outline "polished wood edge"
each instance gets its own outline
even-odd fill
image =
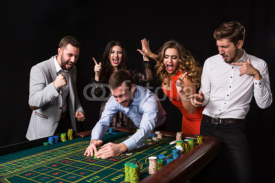
[[[135,133],[136,131],[136,129],[127,128],[121,127],[116,127],[115,126],[114,131],[117,131],[131,133]],[[173,138],[177,137],[176,136],[176,133],[178,132],[174,132],[162,131],[156,130],[162,133],[164,137]],[[195,137],[195,135],[185,134],[183,134],[183,137]],[[155,134],[156,131],[155,130],[151,133]]]
[[[86,137],[91,136],[91,131],[93,130],[88,130],[90,131],[87,131],[76,133],[76,137],[81,137],[82,138]]]
[[[114,130],[115,131],[130,133],[135,133],[136,131],[136,129],[127,128],[121,127],[115,127]],[[158,131],[164,134],[163,135],[164,137],[175,138],[176,136],[176,132]],[[93,130],[87,130],[89,131],[80,132],[75,135],[78,137],[86,137],[91,135],[91,131]],[[185,134],[183,134],[183,137],[195,137],[195,135]],[[153,134],[155,134],[155,131],[153,131]]]
[[[130,133],[135,133],[136,131],[136,129],[127,128],[121,127],[115,127],[114,130],[115,131]],[[78,137],[86,137],[91,135],[91,131],[93,130],[87,130],[89,131],[80,132],[75,135]],[[164,137],[168,137],[175,138],[176,136],[176,132],[171,132],[161,131],[159,132],[163,133]],[[190,136],[196,137],[193,135],[182,134],[185,136],[192,137]],[[155,131],[152,132],[155,133]]]
[[[218,139],[214,137],[207,136],[203,136],[204,140],[203,144],[197,146],[192,150],[184,154],[179,158],[173,161],[165,166],[165,169],[160,169],[159,171],[152,175],[147,177],[140,182],[145,183],[149,183],[174,182],[186,182],[191,178],[209,162],[220,152],[221,146],[221,141]]]

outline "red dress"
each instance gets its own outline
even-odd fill
[[[191,114],[185,109],[182,103],[176,88],[176,84],[175,82],[182,73],[178,71],[176,76],[171,77],[170,86],[170,90],[166,90],[162,87],[163,92],[167,95],[169,99],[181,112],[183,116],[182,117],[182,132],[184,133],[196,135],[196,134],[200,134],[200,127],[202,116],[202,112],[204,108],[205,107],[197,107],[195,113]]]

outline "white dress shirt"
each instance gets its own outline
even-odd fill
[[[135,85],[136,90],[135,91],[134,98],[132,104],[128,107],[123,107],[115,100],[113,96],[107,102],[104,110],[100,119],[95,126],[92,131],[91,135],[91,139],[101,139],[105,133],[108,129],[111,122],[114,114],[120,111],[123,113],[134,122],[135,126],[139,128],[137,132],[129,138],[123,142],[128,148],[129,151],[135,148],[139,148],[143,146],[144,142],[150,137],[152,132],[154,128],[162,125],[166,119],[166,113],[157,97],[149,90],[137,85]]]
[[[60,89],[59,93],[61,94],[62,98],[62,113],[67,111],[67,97],[69,94],[69,87],[68,82],[66,85],[61,88]],[[62,74],[65,76],[67,83],[69,80],[69,71],[65,70],[62,70],[62,69],[57,61],[56,56],[54,58],[55,67],[56,67],[57,76],[61,74]]]
[[[262,79],[260,80],[256,80],[251,76],[245,74],[239,77],[240,72],[239,69],[242,66],[235,66],[227,63],[223,60],[221,55],[217,54],[207,59],[204,64],[201,81],[201,90],[205,96],[205,100],[203,103],[204,109],[203,114],[210,116],[214,118],[226,118],[245,119],[250,107],[250,103],[254,94],[255,99],[258,106],[263,109],[269,107],[272,102],[272,95],[271,91],[270,86],[269,74],[267,65],[265,61],[254,56],[247,54],[243,49],[243,56],[236,62],[247,62],[247,58],[249,57],[252,65],[255,68],[261,73]]]

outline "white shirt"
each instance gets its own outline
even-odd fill
[[[54,58],[54,61],[56,69],[57,75],[63,74],[65,76],[67,83],[66,85],[61,88],[60,87],[60,91],[59,93],[61,94],[62,98],[62,112],[66,112],[67,110],[67,97],[69,93],[69,88],[68,84],[69,78],[69,71],[65,70],[62,70],[62,69],[56,59],[56,55]]]
[[[266,108],[270,106],[272,102],[272,95],[270,87],[270,83],[268,69],[267,65],[265,61],[254,56],[247,54],[243,49],[243,56],[236,62],[247,62],[247,58],[250,57],[251,64],[255,68],[261,73],[262,79],[260,80],[254,80],[253,76],[245,75],[239,76],[240,73],[239,68],[242,66],[235,66],[227,63],[223,60],[221,55],[215,55],[207,59],[204,64],[202,76],[201,81],[201,90],[205,96],[205,100],[203,103],[204,109],[203,114],[216,118],[228,118],[245,119],[250,107],[250,103],[252,99],[253,93],[257,104],[260,108]]]

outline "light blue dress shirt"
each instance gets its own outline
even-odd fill
[[[91,139],[101,139],[105,134],[108,129],[113,117],[113,115],[120,111],[123,113],[134,122],[135,126],[139,128],[139,130],[129,138],[123,142],[127,146],[129,150],[142,147],[145,141],[150,137],[152,132],[155,127],[158,127],[163,124],[166,119],[166,113],[161,104],[159,100],[154,93],[153,93],[148,89],[146,89],[141,86],[135,85],[136,91],[135,89],[134,99],[132,103],[129,107],[123,107],[115,100],[113,96],[109,99],[105,106],[105,108],[100,119],[92,130]]]

